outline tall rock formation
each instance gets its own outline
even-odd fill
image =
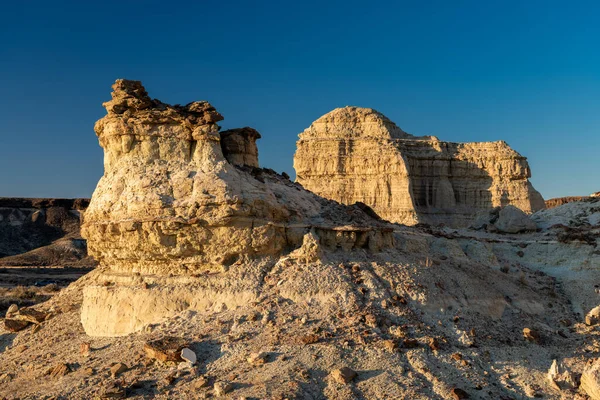
[[[361,202],[370,206],[383,218],[389,221],[411,225],[421,222],[430,223],[443,223],[453,226],[466,226],[478,212],[497,206],[513,205],[528,213],[544,208],[544,200],[527,179],[532,175],[526,159],[508,146],[505,142],[461,143],[443,142],[432,136],[416,137],[403,131],[381,113],[369,108],[345,107],[336,109],[320,118],[299,135],[294,162],[298,182],[310,191],[345,204]]]
[[[287,254],[313,242],[334,248],[365,248],[374,251],[391,244],[390,230],[357,207],[347,207],[319,197],[271,171],[259,169],[255,140],[261,136],[250,127],[220,133],[217,122],[224,118],[207,102],[195,102],[182,106],[172,106],[150,98],[139,81],[118,80],[113,86],[112,100],[103,104],[109,113],[95,124],[95,130],[104,151],[104,174],[97,186],[85,215],[82,233],[88,240],[89,253],[99,261],[102,272],[99,284],[86,287],[82,312],[83,327],[92,335],[124,335],[177,310],[203,307],[218,297],[234,303],[255,300],[263,277],[246,278],[247,288],[233,287],[225,289],[222,281],[206,277],[224,273],[232,264]]]

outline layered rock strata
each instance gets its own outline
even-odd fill
[[[420,222],[431,223],[443,223],[453,226],[467,226],[478,212],[498,206],[514,205],[529,214],[544,207],[544,200],[527,179],[532,175],[527,160],[502,141],[483,143],[454,143],[441,141],[432,136],[415,137],[403,131],[381,113],[369,108],[345,107],[335,110],[321,117],[299,135],[294,162],[298,181],[307,189],[325,197],[347,204],[362,202],[370,206],[383,218],[393,222],[413,225]]]
[[[88,333],[98,335],[115,335],[126,334],[177,309],[199,307],[214,295],[243,302],[256,297],[261,283],[259,278],[243,290],[231,287],[229,295],[219,282],[208,288],[205,274],[222,274],[233,264],[290,253],[315,237],[321,245],[348,250],[362,248],[376,251],[391,245],[392,234],[385,224],[372,218],[358,207],[347,207],[319,197],[273,172],[259,169],[255,141],[260,135],[254,129],[246,128],[220,133],[217,122],[224,118],[207,102],[194,102],[184,106],[171,106],[150,98],[139,81],[118,80],[113,86],[112,100],[103,104],[109,113],[95,124],[95,130],[105,154],[104,161],[105,172],[98,184],[86,213],[82,233],[88,240],[88,250],[105,270],[98,285],[86,288],[82,312],[83,325]]]

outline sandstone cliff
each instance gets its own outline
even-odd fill
[[[528,213],[544,208],[544,201],[528,180],[531,175],[526,159],[513,150],[504,141],[485,143],[454,143],[441,141],[432,136],[416,137],[403,131],[387,118],[376,111],[368,108],[344,107],[335,110],[319,118],[299,136],[294,162],[298,182],[308,189],[322,196],[347,204],[362,202],[372,207],[381,217],[390,221],[411,225],[421,222],[436,224],[441,222],[453,226],[466,226],[478,212],[497,206],[513,205]]]

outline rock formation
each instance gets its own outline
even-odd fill
[[[259,167],[258,158],[258,150],[255,141],[261,137],[259,133],[254,129],[249,127],[239,129],[233,129],[220,132],[222,150],[224,155],[228,162],[234,165],[241,166]]]
[[[314,195],[272,171],[259,169],[255,141],[260,135],[250,127],[219,133],[217,122],[224,118],[207,102],[195,102],[182,106],[171,106],[150,98],[139,81],[118,80],[113,86],[112,100],[103,104],[109,113],[95,124],[95,130],[105,153],[104,163],[105,173],[99,182],[86,212],[82,232],[87,239],[89,252],[106,268],[105,282],[121,282],[124,286],[118,289],[100,285],[86,289],[82,315],[83,325],[90,334],[109,335],[129,333],[172,309],[182,308],[184,303],[191,308],[223,289],[196,288],[204,297],[188,289],[194,283],[205,286],[207,279],[189,280],[200,274],[220,273],[236,262],[261,257],[278,256],[303,246],[305,235],[316,236],[321,243],[330,247],[379,249],[391,245],[391,234],[383,229],[385,224],[375,220],[357,207],[347,207]],[[160,288],[168,286],[173,277],[181,277],[188,285],[179,299],[176,294],[157,305],[157,299],[164,295]],[[143,282],[152,282],[156,294],[151,296],[136,286]],[[230,296],[242,302],[253,296],[251,289],[244,294],[239,293]]]
[[[531,174],[526,158],[511,149],[505,142],[465,143],[443,142],[432,136],[416,137],[403,131],[381,113],[369,108],[346,107],[335,110],[319,118],[299,136],[294,162],[298,181],[307,189],[325,197],[347,204],[362,202],[370,206],[383,218],[393,222],[411,225],[421,222],[436,224],[441,222],[453,226],[466,226],[478,212],[497,206],[513,205],[528,213],[544,208],[544,200],[528,180]]]
[[[309,192],[273,171],[252,167],[255,135],[236,131],[233,143],[226,143],[216,124],[220,116],[207,102],[173,107],[150,99],[139,82],[117,81],[112,101],[106,104],[108,115],[97,124],[98,137],[106,153],[106,169],[85,215],[83,231],[101,265],[48,301],[29,308],[10,307],[8,318],[0,327],[0,397],[74,399],[132,397],[204,398],[225,395],[234,398],[393,399],[502,398],[577,398],[576,390],[592,393],[598,382],[598,367],[585,368],[585,363],[596,355],[597,327],[583,324],[585,314],[598,306],[600,215],[600,199],[566,205],[527,216],[510,205],[487,212],[488,222],[509,228],[524,227],[527,232],[503,235],[475,230],[426,225],[411,227],[382,222],[367,205],[345,206]],[[368,131],[380,132],[382,119]],[[584,372],[582,388],[575,377]],[[122,336],[93,340],[90,336]]]

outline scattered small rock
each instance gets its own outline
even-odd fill
[[[194,382],[194,386],[197,388],[203,388],[208,386],[209,385],[209,381],[207,377],[202,375],[201,374]]]
[[[45,373],[48,375],[53,378],[60,377],[65,375],[72,371],[69,365],[64,363],[60,363],[51,368]]]
[[[113,378],[128,370],[128,367],[123,363],[115,363],[110,369],[110,373]]]
[[[376,316],[372,314],[367,314],[365,317],[365,324],[370,327],[373,328],[377,327],[378,325]]]
[[[116,383],[112,383],[105,387],[99,397],[104,400],[105,399],[117,399],[126,398],[126,390],[118,384]]]
[[[390,352],[394,352],[397,350],[398,346],[397,342],[394,340],[384,340],[382,341],[384,349]]]
[[[85,357],[88,357],[90,354],[91,348],[91,344],[88,342],[84,342],[80,344],[80,354]]]
[[[389,331],[389,333],[393,336],[398,337],[396,338],[401,338],[406,336],[406,333],[404,329],[400,326],[390,326]]]
[[[6,317],[9,318],[14,314],[18,312],[19,308],[16,304],[11,304],[6,312]]]
[[[183,348],[181,351],[180,356],[182,359],[192,364],[192,365],[196,363],[197,361],[197,357],[195,353],[195,352],[188,348]]]
[[[541,337],[538,331],[534,330],[530,328],[524,328],[523,331],[523,335],[524,339],[530,342],[531,342],[539,344],[541,341]]]
[[[11,319],[6,318],[8,319],[4,319],[4,325],[6,330],[10,332],[15,333],[20,331],[26,328],[30,323],[27,321]]]
[[[315,334],[309,334],[300,337],[300,341],[301,343],[306,345],[309,344],[313,344],[318,342],[319,340],[319,336]]]
[[[216,382],[213,387],[214,392],[216,396],[222,396],[227,393],[231,392],[233,390],[233,386],[231,383],[225,382]]]
[[[405,348],[415,348],[419,346],[419,343],[416,339],[412,338],[407,338],[402,341],[402,347]]]
[[[171,372],[162,379],[161,382],[166,386],[170,386],[173,382],[175,380],[176,372]]]
[[[585,318],[585,323],[590,326],[599,324],[600,322],[600,306],[598,306],[589,311]]]
[[[430,338],[428,341],[428,345],[432,351],[436,351],[440,349],[440,345],[438,340],[435,338]]]
[[[331,373],[331,377],[336,381],[341,384],[347,384],[354,380],[356,378],[357,374],[356,372],[351,369],[347,367],[341,367],[343,368],[333,370]]]
[[[265,352],[260,352],[256,353],[252,353],[247,359],[248,363],[252,365],[261,365],[266,363],[267,358],[268,354]]]
[[[459,388],[453,388],[451,392],[451,395],[454,400],[458,400],[469,399],[469,397],[468,393],[463,390]]]
[[[29,323],[39,324],[47,320],[48,313],[43,312],[30,308],[23,308],[13,315],[13,319],[31,322]]]

